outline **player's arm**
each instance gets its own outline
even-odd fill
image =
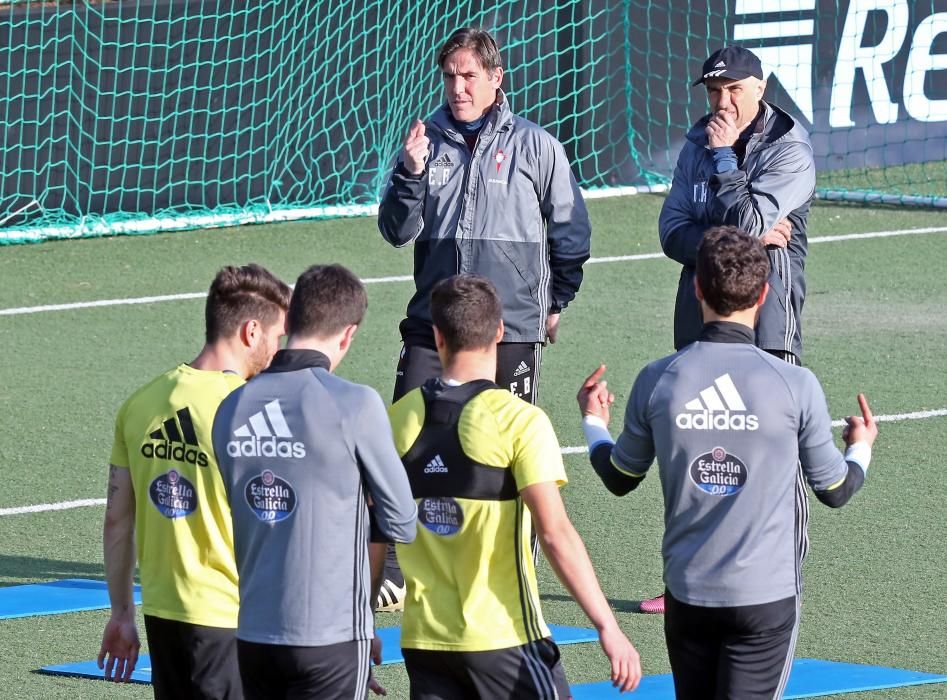
[[[660,244],[666,256],[683,265],[696,266],[697,250],[706,230],[709,226],[698,219],[693,210],[695,199],[704,196],[699,190],[704,184],[696,182],[693,174],[694,162],[699,156],[695,151],[696,147],[689,143],[684,146],[674,170],[671,188],[662,206],[658,223]]]
[[[574,299],[583,279],[583,266],[590,256],[591,223],[585,204],[562,145],[550,137],[544,140],[538,166],[540,171],[540,209],[546,228],[550,269],[552,277],[552,297],[550,313],[555,314],[560,312]]]
[[[123,683],[129,681],[138,659],[140,643],[135,622],[135,609],[133,595],[133,582],[135,562],[135,500],[130,469],[113,465],[109,467],[107,502],[103,531],[103,550],[106,576],[111,608],[111,615],[104,632],[98,659],[98,668],[105,668],[105,678]]]
[[[811,146],[806,143],[799,142],[789,144],[756,176],[750,181],[744,171],[738,168],[714,175],[710,180],[710,186],[715,192],[715,216],[723,224],[735,225],[757,237],[762,237],[791,212],[810,200],[814,191],[816,174]]]
[[[427,173],[426,162],[430,147],[430,141],[425,134],[426,128],[418,119],[409,130],[379,207],[378,222],[379,229],[384,238],[395,247],[401,247],[415,240],[423,228],[424,205],[427,188]]]
[[[374,390],[367,389],[360,413],[353,427],[357,458],[372,504],[372,538],[374,542],[384,541],[400,543],[408,543],[414,540],[416,533],[417,506],[412,494],[406,471],[397,452],[392,435],[391,426],[382,400]]]
[[[600,380],[607,367],[601,364],[583,383],[577,395],[592,466],[608,490],[615,495],[622,496],[637,488],[643,480],[654,458],[654,444],[645,414],[646,399],[650,392],[643,372],[637,379],[631,393],[626,410],[625,426],[616,445],[612,439],[608,427],[614,395],[608,391],[606,382]]]
[[[878,432],[877,426],[865,397],[859,393],[858,400],[862,417],[847,417],[843,438],[847,448],[844,456],[837,448],[831,433],[831,421],[823,392],[815,377],[810,373],[800,389],[801,410],[799,438],[799,455],[802,468],[807,480],[820,502],[834,508],[843,507],[863,485],[871,458],[871,449]]]
[[[560,580],[598,631],[601,644],[611,664],[611,680],[622,692],[634,689],[638,684],[641,674],[640,660],[637,651],[621,630],[600,587],[584,544],[567,516],[556,482],[543,482],[530,485],[522,489],[520,495],[530,512],[539,542],[547,559]]]

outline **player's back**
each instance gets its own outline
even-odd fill
[[[183,363],[140,388],[125,402],[118,415],[111,464],[130,469],[136,501],[136,535],[144,613],[160,618],[215,627],[236,628],[238,604],[237,575],[233,552],[233,534],[229,508],[212,449],[211,432],[214,416],[221,401],[245,380],[236,374],[195,369]]]
[[[549,635],[542,617],[530,547],[531,520],[518,491],[539,482],[567,482],[558,442],[547,416],[539,409],[484,380],[450,386],[435,378],[405,396],[389,409],[396,446],[405,465],[418,507],[418,534],[414,544],[398,545],[398,557],[408,587],[401,638],[404,648],[452,651],[479,651],[514,647]]]
[[[367,549],[369,517],[355,446],[355,432],[368,429],[387,430],[386,426],[359,426],[358,419],[367,400],[381,401],[371,389],[331,375],[326,366],[309,366],[289,371],[264,371],[222,403],[214,428],[214,440],[233,511],[236,556],[240,575],[241,610],[238,638],[249,642],[298,646],[322,646],[372,637],[372,621],[369,597]]]
[[[630,409],[651,427],[665,501],[666,527],[663,546],[666,584],[677,600],[701,606],[735,606],[760,604],[799,594],[801,551],[804,535],[800,521],[806,493],[799,471],[800,447],[810,484],[826,489],[844,468],[844,462],[832,443],[824,397],[815,377],[808,370],[785,363],[746,342],[697,342],[643,370],[641,392]]]

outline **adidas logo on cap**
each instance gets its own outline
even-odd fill
[[[156,429],[149,433],[149,439],[156,442],[146,442],[141,445],[140,451],[143,456],[149,459],[159,459],[190,464],[202,467],[208,467],[208,455],[200,449],[188,406],[177,411],[173,417],[167,419]]]
[[[441,456],[438,454],[425,466],[424,471],[425,474],[440,473],[447,473],[448,469],[445,464]]]
[[[524,362],[526,361],[521,361],[515,370],[513,374],[515,376],[521,376],[521,375],[529,372],[530,370],[529,366]]]
[[[758,416],[747,413],[747,409],[729,374],[725,374],[714,380],[714,384],[700,392],[698,397],[685,404],[686,411],[677,415],[675,421],[678,428],[686,430],[720,430],[753,431],[758,430]]]
[[[265,404],[264,409],[250,416],[247,423],[234,430],[233,436],[242,440],[233,440],[227,443],[227,453],[232,457],[302,458],[306,456],[306,449],[304,443],[292,440],[293,436],[283,414],[278,399]]]

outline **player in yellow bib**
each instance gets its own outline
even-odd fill
[[[242,698],[236,658],[235,633],[239,603],[231,515],[212,446],[211,429],[218,406],[231,391],[268,366],[284,332],[290,288],[259,265],[222,268],[211,285],[206,304],[206,344],[195,360],[167,371],[132,394],[118,412],[110,462],[108,496],[104,528],[104,555],[112,612],[104,633],[98,661],[108,679],[128,681],[137,660],[139,644],[132,594],[136,549],[142,590],[142,604],[152,666],[152,680],[156,698]]]
[[[409,393],[389,409],[395,440],[418,504],[417,540],[396,548],[407,586],[401,640],[413,700],[452,698],[569,698],[569,690],[556,647],[542,616],[529,540],[533,525],[550,564],[596,628],[612,669],[612,681],[623,690],[635,688],[641,675],[637,652],[621,631],[600,588],[583,543],[567,517],[558,488],[567,482],[558,441],[546,413],[500,388],[491,380],[496,374],[496,344],[503,336],[500,301],[492,284],[480,275],[459,275],[440,282],[432,291],[430,307],[443,374]]]

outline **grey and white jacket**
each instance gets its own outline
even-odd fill
[[[240,599],[237,639],[258,643],[297,646],[321,646],[373,638],[368,548],[369,538],[405,543],[415,538],[417,508],[394,442],[385,406],[375,390],[330,374],[328,356],[313,350],[279,350],[269,368],[229,395],[220,405],[213,424],[213,444],[232,514]]]
[[[574,298],[582,280],[582,265],[589,258],[591,229],[588,214],[562,145],[541,127],[513,114],[501,90],[472,152],[451,120],[449,105],[442,105],[425,123],[431,146],[425,170],[419,177],[407,172],[400,154],[380,205],[378,226],[385,239],[397,248],[413,242],[416,291],[407,308],[408,325],[430,329],[429,295],[436,282],[458,273],[478,273],[495,283],[503,304],[504,342],[545,342],[545,317],[564,308]]]
[[[780,360],[753,346],[753,330],[738,323],[716,322],[705,325],[697,341],[677,353],[651,363],[638,374],[629,397],[623,430],[609,454],[613,472],[638,483],[657,460],[665,506],[665,528],[662,547],[665,585],[674,598],[693,606],[728,607],[765,604],[802,594],[802,562],[808,548],[806,483],[824,505],[842,508],[864,484],[870,457],[842,454],[835,445],[827,403],[821,386],[810,370]]]
[[[724,224],[738,226],[754,236],[761,237],[784,217],[792,223],[792,238],[786,249],[770,247],[768,251],[771,264],[770,293],[761,311],[756,342],[761,349],[787,351],[802,357],[801,315],[805,294],[804,268],[808,245],[806,234],[808,215],[815,188],[815,170],[812,148],[806,130],[784,111],[764,101],[761,127],[749,138],[743,160],[738,169],[717,175],[705,132],[710,115],[703,117],[690,130],[677,162],[670,191],[659,217],[659,235],[664,254],[682,264],[674,317],[674,348],[679,349],[696,340],[701,330],[702,320],[693,285],[698,244],[708,228]]]

